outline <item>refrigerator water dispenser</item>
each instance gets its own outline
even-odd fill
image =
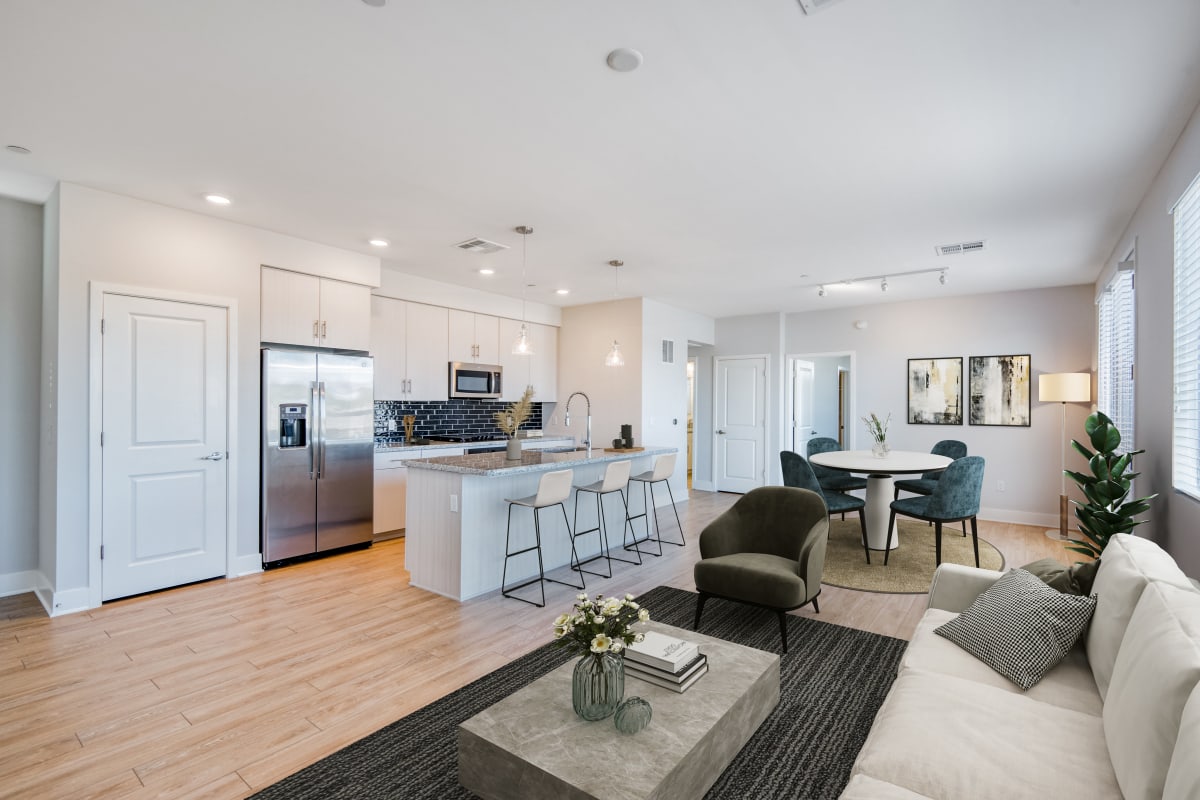
[[[307,404],[280,404],[279,409],[279,445],[280,449],[293,448],[305,448],[308,444],[307,440],[306,423],[308,408]]]

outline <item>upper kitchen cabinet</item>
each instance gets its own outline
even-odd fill
[[[375,358],[375,400],[445,401],[448,397],[447,309],[372,295],[370,323],[371,351]]]
[[[470,363],[499,364],[499,317],[451,309],[449,309],[449,361]]]
[[[267,267],[261,269],[260,340],[266,342],[327,347],[346,350],[368,351],[371,345],[370,314],[370,288],[365,286]]]
[[[500,318],[499,323],[499,336],[501,344],[498,363],[504,368],[502,400],[513,402],[520,399],[527,385],[531,385],[535,388],[534,402],[557,402],[557,331],[556,327],[526,322],[529,339],[533,352],[530,356],[511,353],[511,347],[520,332],[522,321]]]

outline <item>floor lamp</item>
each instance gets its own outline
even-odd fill
[[[1091,385],[1092,377],[1090,373],[1058,373],[1039,375],[1039,402],[1059,402],[1062,406],[1060,446],[1060,467],[1061,489],[1059,504],[1059,529],[1046,531],[1047,537],[1060,541],[1070,540],[1067,531],[1067,517],[1068,499],[1066,494],[1065,475],[1066,425],[1065,407],[1067,403],[1083,403],[1091,401]]]

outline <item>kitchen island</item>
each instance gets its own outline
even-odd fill
[[[622,452],[571,450],[525,450],[520,461],[508,461],[503,452],[415,459],[408,462],[406,560],[411,585],[461,601],[499,589],[504,568],[505,540],[509,498],[520,498],[535,494],[542,473],[568,468],[574,471],[573,484],[581,485],[600,480],[609,462],[631,459],[633,475],[651,469],[655,455],[677,452],[672,447],[648,447],[640,451]],[[542,556],[546,572],[568,565],[571,545],[559,510],[555,508],[542,511]],[[532,512],[516,508],[512,515],[513,550],[534,544]],[[538,573],[535,552],[509,561],[507,582],[515,584]],[[611,548],[620,549],[624,509],[612,498],[605,502]],[[593,533],[575,544],[581,559],[599,553],[599,537]],[[585,529],[596,526],[595,501],[588,498],[579,512],[579,526]],[[632,515],[643,511],[638,491],[629,498]],[[575,492],[564,506],[573,526]],[[635,529],[644,537],[645,529],[639,519]],[[579,579],[574,572],[569,580]]]

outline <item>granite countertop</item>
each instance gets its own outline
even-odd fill
[[[375,452],[386,452],[398,450],[427,449],[471,448],[493,446],[504,446],[507,440],[501,439],[482,442],[459,443],[434,440],[427,444],[409,444],[401,439],[377,438],[375,442]],[[545,437],[531,437],[527,439],[522,439],[523,442],[533,442],[574,444],[574,439],[570,437],[547,436]]]
[[[540,472],[586,464],[599,463],[677,452],[677,448],[647,446],[642,451],[626,452],[608,452],[596,447],[590,453],[580,450],[573,450],[565,452],[550,452],[539,450],[525,450],[520,461],[508,461],[504,452],[499,452],[415,459],[407,463],[409,469],[419,469],[485,476],[504,476]]]

